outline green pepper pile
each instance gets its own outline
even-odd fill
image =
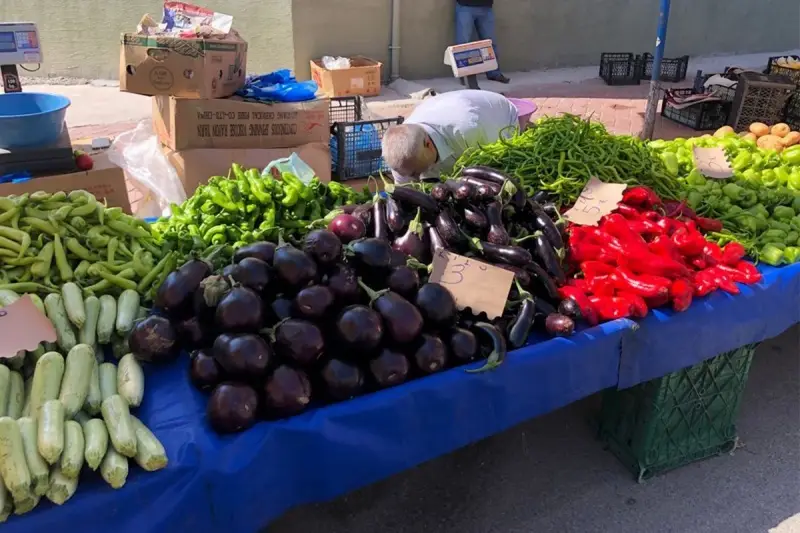
[[[450,177],[457,177],[462,168],[479,165],[486,165],[516,177],[524,186],[529,196],[540,189],[553,193],[557,205],[573,205],[592,175],[605,182],[650,186],[663,199],[676,199],[679,191],[660,158],[653,155],[644,142],[631,136],[611,135],[601,123],[588,121],[573,115],[565,114],[557,117],[547,117],[540,119],[525,131],[494,143],[467,150],[458,160]]]
[[[149,225],[145,222],[125,214],[120,208],[108,208],[87,191],[77,190],[68,194],[64,192],[50,193],[41,191],[18,196],[0,197],[0,289],[41,294],[59,291],[62,284],[72,280],[81,287],[86,295],[118,294],[127,289],[136,290],[146,299],[178,262],[175,254],[165,251],[152,237]]]
[[[649,143],[650,148],[657,152],[682,188],[681,196],[691,208],[701,215],[722,220],[724,231],[715,235],[721,242],[734,240],[744,245],[751,256],[771,265],[800,262],[800,146],[789,147],[781,153],[758,148],[754,142],[730,134],[719,138],[708,135],[692,139],[658,140]],[[734,173],[732,178],[719,180],[705,178],[695,167],[692,152],[694,146],[703,147],[720,147],[724,149]]]
[[[230,178],[219,176],[212,177],[207,184],[200,186],[190,198],[180,205],[171,205],[171,217],[162,218],[152,224],[153,234],[170,248],[186,254],[205,250],[214,245],[224,245],[231,250],[261,240],[276,241],[281,234],[285,238],[300,238],[316,225],[322,223],[331,212],[344,205],[365,202],[370,196],[355,191],[349,187],[335,182],[324,184],[314,177],[307,185],[291,173],[283,172],[280,180],[275,180],[269,172],[263,175],[256,169],[245,170],[238,163],[231,167]]]

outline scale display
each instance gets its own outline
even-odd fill
[[[0,65],[12,65],[34,63],[42,63],[42,53],[37,29],[35,23],[27,23],[17,22],[13,23],[5,22],[0,22]]]

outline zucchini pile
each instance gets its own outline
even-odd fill
[[[156,471],[167,466],[166,451],[157,438],[130,410],[141,405],[144,393],[144,372],[133,354],[117,355],[126,348],[124,340],[142,310],[139,306],[139,294],[135,291],[123,291],[118,300],[109,295],[83,297],[78,286],[68,283],[61,287],[61,294],[50,293],[43,302],[34,295],[29,295],[52,322],[57,332],[57,344],[40,346],[33,352],[20,352],[0,366],[0,508],[0,522],[5,521],[11,513],[22,514],[34,509],[43,496],[60,506],[76,492],[80,472],[85,465],[91,470],[99,470],[101,476],[113,489],[121,488],[126,483],[130,459],[147,471]],[[20,297],[14,293],[3,289],[0,293],[0,306],[8,305]],[[105,362],[102,345],[112,345],[118,363]]]

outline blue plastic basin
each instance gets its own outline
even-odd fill
[[[43,93],[20,93],[0,94],[0,148],[17,148],[43,146],[55,143],[59,138],[63,130],[66,111],[71,102],[68,98],[59,95]]]

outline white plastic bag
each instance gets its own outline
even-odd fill
[[[349,58],[344,57],[340,57],[324,56],[322,59],[323,65],[325,69],[330,70],[348,69],[351,68],[351,63]]]
[[[139,123],[136,128],[118,135],[109,148],[108,155],[110,161],[123,169],[132,184],[141,194],[142,198],[136,206],[135,215],[141,218],[168,216],[170,212],[169,205],[173,203],[179,204],[185,201],[187,196],[175,170],[162,152],[160,144],[148,119]]]
[[[315,171],[295,153],[292,153],[290,157],[273,160],[264,170],[261,175],[271,173],[278,180],[281,173],[286,172],[290,173],[297,177],[303,184],[308,184],[316,175]],[[277,170],[278,174],[276,175],[273,169]]]

